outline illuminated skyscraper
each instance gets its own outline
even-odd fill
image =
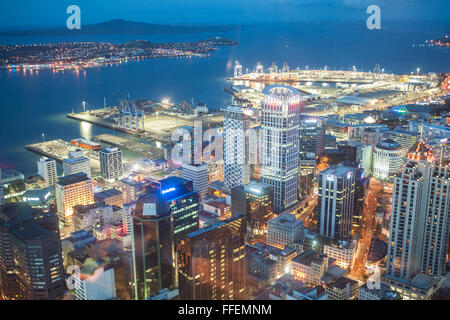
[[[61,221],[66,225],[70,225],[72,221],[71,217],[73,213],[73,207],[76,205],[86,205],[94,203],[94,197],[92,181],[83,172],[69,176],[61,177],[56,185],[55,191],[56,195],[57,211]]]
[[[45,181],[45,187],[47,187],[54,186],[57,182],[57,174],[56,161],[53,159],[48,158],[44,157],[41,157],[37,163],[38,169],[38,173]]]
[[[103,178],[109,181],[115,181],[122,178],[123,176],[122,152],[119,148],[115,147],[109,147],[103,149],[99,151],[100,160],[101,174]]]
[[[236,215],[231,218],[189,234],[187,236],[184,242],[180,247],[178,253],[179,275],[179,287],[180,299],[189,300],[237,300],[245,298],[245,244],[244,240],[246,229],[244,215]]]
[[[449,236],[450,220],[450,171],[448,167],[438,166],[427,144],[420,140],[416,145],[414,151],[408,155],[408,161],[402,172],[394,178],[394,186],[390,224],[390,228],[386,266],[386,276],[402,281],[410,281],[420,272],[433,276],[440,276],[445,275],[445,267]]]
[[[134,295],[136,300],[143,300],[157,294],[164,288],[172,289],[175,285],[176,273],[176,261],[173,237],[173,222],[170,207],[159,190],[152,190],[141,195],[137,201],[135,209],[132,215],[133,222],[132,227],[132,244]]]
[[[4,299],[13,299],[53,300],[63,298],[64,292],[64,274],[58,222],[58,218],[53,214],[34,209],[23,203],[6,204],[0,208],[0,296]]]
[[[392,181],[393,177],[401,171],[404,164],[405,155],[405,151],[398,142],[388,139],[384,139],[375,146],[373,153],[373,175],[376,179]]]
[[[201,198],[207,193],[208,187],[208,164],[190,164],[184,163],[182,169],[183,167],[183,178],[193,181],[193,189],[198,193]]]
[[[234,187],[242,184],[246,184],[250,182],[249,144],[250,114],[251,110],[231,105],[225,110],[224,121],[224,168],[225,188],[230,191]]]
[[[87,157],[83,156],[83,151],[79,149],[68,152],[68,158],[63,160],[63,175],[65,176],[74,174],[79,173],[85,173],[91,179],[91,172],[90,161]]]
[[[251,182],[250,184],[233,188],[231,194],[231,211],[235,214],[245,214],[247,221],[247,233],[254,236],[266,234],[267,232],[267,223],[273,216],[273,210],[272,206],[273,198],[273,192],[271,186],[256,182]]]
[[[355,181],[357,172],[357,168],[341,165],[334,165],[321,172],[319,176],[319,194],[317,210],[317,223],[319,227],[320,235],[332,239],[343,239],[351,237],[352,223],[355,200]]]
[[[189,180],[177,177],[170,177],[160,181],[161,185],[161,196],[169,203],[169,207],[173,216],[173,228],[175,244],[178,244],[187,234],[197,230],[199,227],[199,196],[193,189],[193,182]]]
[[[298,202],[299,153],[299,117],[302,101],[299,92],[294,88],[283,85],[271,85],[263,89],[264,99],[262,106],[262,128],[261,141],[262,157],[261,172],[262,182],[272,186],[274,194],[274,212],[281,212],[294,205]]]
[[[309,173],[314,171],[317,156],[321,156],[325,150],[325,125],[323,124],[321,119],[310,117],[301,117],[300,124],[299,136],[300,142],[299,141],[300,164],[300,173],[301,175]]]

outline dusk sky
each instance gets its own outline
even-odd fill
[[[2,0],[0,6],[0,27],[7,28],[37,26],[64,26],[67,17],[66,10],[67,6],[75,4],[81,7],[82,24],[90,24],[118,18],[151,23],[224,23],[237,24],[271,22],[344,21],[360,21],[367,18],[366,9],[370,4],[376,4],[381,7],[382,19],[387,20],[431,21],[450,22],[450,14],[448,10],[448,0],[107,0],[28,0],[24,1],[10,0]]]

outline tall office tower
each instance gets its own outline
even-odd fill
[[[321,172],[319,176],[319,194],[317,210],[317,223],[319,227],[320,235],[332,239],[345,239],[351,237],[353,213],[355,202],[355,190],[356,168],[340,164],[334,165]]]
[[[132,257],[133,261],[134,297],[137,300],[142,300],[155,295],[162,290],[166,288],[171,289],[176,285],[176,261],[173,237],[173,225],[171,212],[168,203],[162,196],[160,192],[153,190],[142,194],[137,201],[135,209],[132,215],[133,222],[132,227]]]
[[[189,180],[177,177],[170,177],[160,181],[161,185],[161,195],[168,203],[173,216],[173,228],[175,245],[184,239],[187,234],[197,230],[199,227],[199,196],[193,189],[193,182]]]
[[[182,169],[183,167],[183,176],[185,179],[193,181],[193,190],[198,193],[201,198],[207,193],[208,187],[208,164],[188,164],[184,163]]]
[[[262,104],[262,135],[261,139],[262,147],[262,161],[261,172],[262,182],[272,186],[274,194],[274,211],[278,213],[283,211],[294,205],[298,202],[299,152],[299,117],[302,101],[299,92],[294,88],[282,85],[272,85],[264,88],[263,92],[264,96],[264,100]]]
[[[247,221],[247,234],[251,236],[259,236],[267,233],[267,223],[273,216],[273,210],[272,206],[273,198],[273,192],[271,186],[256,182],[251,182],[250,184],[233,188],[231,194],[231,212],[234,214],[245,214]]]
[[[44,157],[41,157],[37,163],[38,169],[38,173],[45,181],[45,187],[47,187],[54,186],[57,182],[57,174],[56,161],[53,159],[48,158]]]
[[[242,184],[246,184],[250,182],[249,144],[249,135],[251,110],[237,106],[229,105],[225,111],[224,120],[224,169],[225,187],[229,192],[234,187]]]
[[[85,173],[91,179],[91,172],[90,161],[87,157],[83,156],[83,152],[80,148],[73,151],[69,151],[68,158],[63,160],[63,176],[71,175],[78,173]]]
[[[0,169],[0,206],[4,204],[5,203],[4,200],[4,195],[2,175],[1,168]]]
[[[261,176],[261,159],[262,157],[261,152],[260,137],[261,125],[252,126],[249,131],[249,150],[250,172],[250,179],[260,180]]]
[[[405,161],[405,151],[398,142],[390,139],[384,139],[374,147],[373,156],[373,176],[377,179],[383,180],[390,181],[401,171]]]
[[[6,204],[0,210],[0,298],[11,300],[20,299],[49,300],[62,299],[64,294],[64,274],[58,222],[57,217],[50,213],[45,213],[22,203]]]
[[[372,152],[373,146],[370,144],[363,144],[356,140],[349,140],[342,143],[340,147],[345,153],[345,160],[353,162],[360,163],[364,171],[364,176],[369,177],[370,176],[372,167],[372,159],[373,157]]]
[[[119,148],[115,147],[109,147],[100,150],[99,152],[100,160],[101,174],[103,178],[109,181],[115,181],[122,178],[124,173],[123,174],[122,152]]]
[[[320,156],[324,153],[325,149],[325,127],[320,119],[306,116],[302,116],[300,122],[299,136],[300,142],[299,141],[300,164],[300,174],[306,174],[314,171],[316,160],[316,156]]]
[[[69,176],[61,177],[56,185],[56,189],[55,192],[56,196],[57,210],[60,221],[66,225],[70,226],[72,221],[71,217],[73,213],[73,207],[76,205],[86,205],[94,203],[94,197],[92,181],[89,179],[85,173],[79,173]]]
[[[353,220],[352,224],[354,228],[359,228],[362,226],[363,218],[363,214],[365,199],[365,195],[366,191],[369,186],[369,182],[366,178],[364,173],[364,169],[359,161],[355,161],[345,160],[342,164],[346,166],[355,168],[355,192],[354,199],[353,216]]]
[[[236,300],[245,299],[245,243],[244,241],[246,229],[244,215],[235,215],[231,218],[220,222],[187,235],[183,245],[181,245],[178,252],[179,274],[179,289],[180,299],[187,300]]]
[[[427,144],[420,140],[415,146],[413,152],[408,155],[408,161],[402,173],[394,177],[394,187],[392,205],[388,251],[386,265],[386,273],[388,277],[404,281],[411,281],[420,271],[434,277],[444,275],[448,243],[450,223],[449,211],[450,205],[450,168],[437,165],[435,158]]]

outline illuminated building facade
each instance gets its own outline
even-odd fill
[[[328,270],[329,260],[328,256],[322,253],[309,249],[304,251],[291,260],[292,272],[295,279],[303,281],[309,283],[317,285],[321,284],[321,280]]]
[[[224,115],[224,169],[225,187],[229,192],[233,187],[249,183],[250,179],[249,146],[249,135],[251,111],[239,106],[230,105],[226,109]]]
[[[231,203],[232,207],[231,210],[234,214],[239,213],[245,215],[247,220],[247,233],[250,235],[262,235],[267,233],[267,223],[274,215],[272,206],[273,200],[273,192],[271,186],[257,182],[251,182],[250,184],[233,188],[231,195]]]
[[[143,175],[131,175],[126,178],[120,180],[120,185],[122,192],[123,199],[123,203],[129,203],[137,200],[140,195],[145,191],[147,185],[143,179]]]
[[[131,235],[132,233],[133,284],[134,282],[134,298],[137,300],[142,300],[155,295],[165,288],[171,289],[175,286],[176,276],[176,265],[173,235],[173,223],[170,208],[167,201],[162,197],[161,193],[155,190],[147,192],[141,195],[137,201],[132,217],[133,221]]]
[[[310,173],[314,171],[317,156],[321,156],[325,151],[325,127],[323,124],[321,119],[310,117],[302,116],[300,122],[299,137],[300,141],[299,145],[300,161],[300,174],[302,175]]]
[[[356,242],[353,240],[341,240],[324,245],[324,252],[327,256],[336,260],[335,264],[344,269],[350,269],[353,265],[355,257],[356,249]]]
[[[190,164],[184,163],[182,169],[183,174],[183,178],[193,181],[193,188],[195,192],[197,192],[200,197],[202,197],[207,193],[208,189],[208,180],[209,182],[208,173],[208,164]]]
[[[61,177],[56,185],[55,192],[56,196],[57,210],[60,221],[66,225],[71,225],[71,217],[73,213],[73,207],[76,205],[86,205],[94,203],[94,196],[92,180],[88,178],[86,174],[82,173],[78,173],[70,176]]]
[[[317,210],[317,223],[319,227],[320,235],[332,239],[345,239],[351,237],[352,224],[355,201],[355,181],[357,172],[356,168],[340,164],[334,165],[321,172],[319,176],[319,194]]]
[[[275,212],[279,213],[295,205],[298,201],[299,153],[299,115],[302,104],[302,100],[298,91],[294,88],[283,85],[272,85],[264,88],[263,92],[264,98],[262,105],[261,125],[261,151],[262,155],[261,172],[262,183],[272,186],[274,195],[273,207]]]
[[[101,173],[102,177],[108,181],[115,181],[122,178],[124,174],[123,170],[122,155],[122,151],[117,147],[109,147],[103,149],[99,151],[100,161],[100,165]]]
[[[402,173],[394,177],[394,187],[388,248],[386,267],[386,274],[389,278],[407,282],[412,280],[417,274],[422,273],[432,276],[440,276],[445,275],[445,268],[449,236],[450,220],[449,214],[450,206],[450,169],[446,166],[436,165],[436,161],[427,144],[419,140],[414,149],[408,156],[408,161]]]
[[[297,242],[303,240],[304,236],[304,226],[303,221],[296,219],[294,215],[289,213],[285,212],[268,221],[267,236],[267,244],[283,249],[287,244]]]
[[[187,234],[197,230],[199,227],[199,198],[197,193],[193,189],[193,182],[189,180],[177,177],[169,177],[161,181],[161,196],[169,202],[169,207],[173,216],[173,228],[175,244],[178,244]]]
[[[44,157],[41,157],[37,162],[38,172],[39,176],[40,176],[44,179],[45,183],[45,187],[47,187],[54,186],[57,182],[57,172],[56,161],[53,159],[48,158]]]
[[[117,206],[121,207],[123,204],[123,195],[121,191],[116,189],[108,189],[94,194],[94,199],[96,203],[100,203],[113,206]]]
[[[62,164],[63,166],[63,175],[65,176],[74,174],[79,173],[85,173],[91,179],[91,172],[90,161],[87,157],[83,156],[83,152],[80,148],[73,151],[69,151],[68,158],[64,159]]]
[[[62,299],[64,294],[64,276],[61,244],[57,217],[50,213],[45,213],[21,203],[3,205],[0,211],[0,297],[4,299],[13,300],[19,299],[46,300]]]
[[[183,244],[180,246],[178,254],[179,274],[179,287],[180,299],[185,300],[238,300],[246,298],[245,286],[246,282],[245,277],[246,268],[245,263],[245,243],[244,241],[246,229],[244,215],[236,215],[231,218],[217,223],[192,233],[188,234]]]
[[[401,171],[404,164],[405,155],[405,151],[398,142],[390,139],[385,139],[380,142],[374,147],[373,156],[373,175],[376,179],[388,181],[392,181],[395,175]]]

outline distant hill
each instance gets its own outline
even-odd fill
[[[116,35],[133,34],[137,35],[154,34],[182,33],[220,32],[237,30],[241,28],[240,26],[226,25],[166,25],[137,22],[119,19],[112,20],[96,24],[86,25],[82,25],[80,30],[70,30],[66,28],[53,28],[47,29],[25,30],[10,31],[0,32],[0,36],[53,36],[76,35]]]

